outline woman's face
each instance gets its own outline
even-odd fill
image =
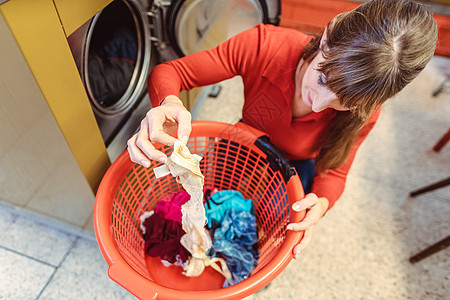
[[[340,111],[346,111],[350,109],[341,105],[339,100],[335,94],[329,90],[326,84],[326,78],[324,74],[318,71],[319,64],[325,60],[320,49],[318,53],[308,66],[302,79],[301,90],[302,100],[307,106],[311,107],[313,112],[319,112],[327,108],[331,108]]]

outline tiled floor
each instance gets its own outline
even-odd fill
[[[374,130],[361,147],[350,173],[345,193],[336,205],[318,225],[311,245],[298,260],[292,262],[286,269],[267,289],[247,299],[448,299],[450,292],[450,249],[444,250],[414,265],[408,263],[408,257],[430,244],[450,234],[450,186],[415,198],[408,197],[409,191],[450,176],[450,144],[439,153],[429,150],[447,129],[450,123],[450,93],[444,93],[435,98],[429,95],[444,79],[443,70],[450,72],[450,60],[436,57],[419,78],[386,106]],[[107,277],[107,267],[92,234],[72,230],[68,227],[1,204],[0,209],[0,299],[134,299],[134,297]],[[224,83],[219,97],[206,99],[196,115],[196,119],[210,119],[232,122],[238,121],[242,101],[242,87],[239,77]]]
[[[129,293],[110,280],[107,276],[107,265],[101,255],[94,237],[87,233],[82,236],[72,234],[58,229],[45,223],[41,223],[39,218],[34,219],[28,214],[17,214],[6,206],[0,206],[0,299],[135,299]]]

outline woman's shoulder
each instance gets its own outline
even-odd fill
[[[262,24],[262,23],[246,31],[239,39],[245,45],[251,44],[253,49],[260,55],[266,54],[270,56],[289,56],[293,55],[298,56],[303,50],[306,45],[310,42],[313,37],[305,33],[295,29],[276,26],[269,24]]]
[[[265,24],[259,24],[231,38],[226,44],[227,53],[232,53],[241,71],[245,74],[245,70],[250,70],[249,74],[258,74],[258,76],[269,73],[278,74],[282,70],[288,70],[295,69],[304,47],[309,43],[312,37],[304,33],[294,29],[286,28]]]
[[[262,23],[254,27],[254,30],[258,31],[260,35],[264,36],[271,39],[282,39],[291,38],[294,40],[289,40],[288,43],[297,42],[309,42],[313,36],[307,34],[301,31],[291,28],[277,26],[270,24],[266,24]]]

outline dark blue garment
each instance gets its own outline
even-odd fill
[[[257,241],[256,220],[255,216],[248,211],[244,211],[239,209],[231,208],[226,211],[221,221],[221,225],[215,232],[214,237],[214,241],[225,240],[248,247],[252,247]]]
[[[126,27],[122,27],[116,28],[114,27],[102,34],[96,30],[89,49],[88,65],[89,67],[89,82],[93,95],[98,103],[105,108],[113,105],[122,98],[129,86],[135,69],[138,50],[138,44],[135,32]]]
[[[290,161],[295,168],[300,178],[305,194],[311,193],[311,189],[314,178],[316,174],[315,163],[314,159],[310,159],[306,160]]]
[[[208,254],[211,257],[220,257],[224,258],[229,269],[233,277],[225,280],[224,287],[228,287],[247,279],[257,264],[259,254],[256,249],[258,238],[257,234],[256,217],[250,212],[232,208],[225,211],[222,219],[220,222],[220,227],[215,230],[213,240],[213,244]]]

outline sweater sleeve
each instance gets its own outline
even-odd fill
[[[316,175],[311,190],[314,193],[319,197],[326,197],[329,201],[329,205],[328,210],[332,208],[344,191],[347,175],[354,159],[357,151],[362,143],[366,138],[374,126],[380,114],[380,109],[377,109],[365,125],[360,131],[357,138],[345,163],[340,168],[333,170],[331,170],[324,174]]]
[[[169,95],[178,95],[180,91],[216,83],[233,77],[237,75],[242,75],[246,68],[254,64],[253,60],[258,57],[257,53],[259,48],[262,24],[245,31],[218,45],[218,47],[196,53],[171,61],[160,64],[153,69],[148,77],[147,83],[150,99],[154,107],[159,105]]]

